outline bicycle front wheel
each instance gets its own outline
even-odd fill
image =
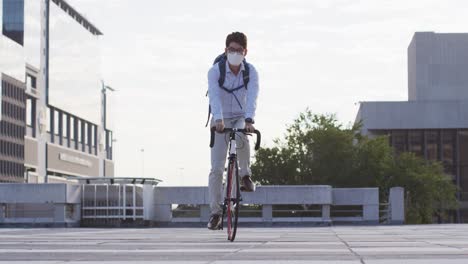
[[[232,242],[234,241],[236,235],[240,202],[240,198],[239,181],[237,165],[237,160],[229,163],[227,179],[227,224],[228,240]]]

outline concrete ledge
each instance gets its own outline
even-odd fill
[[[62,184],[0,184],[0,224],[3,226],[43,226],[47,227],[51,226],[66,227],[79,226],[81,215],[80,209],[81,197],[81,190],[80,185],[69,185],[61,183]]]
[[[11,183],[13,184],[0,184],[0,203],[67,203],[67,184],[17,184]]]
[[[333,205],[379,205],[379,188],[333,188]]]
[[[273,204],[277,205],[284,204],[332,204],[332,187],[324,185],[320,186],[261,186],[257,187],[256,191],[251,193],[247,192],[242,192],[243,203],[250,204]],[[154,187],[154,205],[177,204],[209,204],[208,187]]]
[[[249,204],[272,204],[276,205],[287,204],[332,204],[332,187],[323,185],[324,186],[260,186],[252,193],[242,192],[243,202]]]
[[[209,204],[208,193],[208,187],[154,187],[154,205],[163,204]]]

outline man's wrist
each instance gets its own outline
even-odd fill
[[[247,123],[254,124],[255,123],[253,119],[251,118],[246,118],[245,121]]]

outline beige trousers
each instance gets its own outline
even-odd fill
[[[225,170],[229,140],[229,133],[215,133],[215,142],[213,148],[211,148],[211,168],[209,176],[209,195],[211,214],[221,214],[222,210],[221,203],[222,205],[224,197],[223,178],[223,173]],[[239,167],[239,176],[242,177],[246,175],[251,175],[250,164],[250,146],[248,137],[242,133],[238,133],[236,137],[238,163]],[[226,128],[245,128],[245,123],[244,118],[228,118],[223,120]],[[211,122],[211,127],[214,126],[214,119]]]

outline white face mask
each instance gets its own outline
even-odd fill
[[[239,66],[242,62],[244,59],[244,55],[240,54],[236,52],[228,52],[227,57],[227,61],[228,59],[229,64],[236,66]]]

